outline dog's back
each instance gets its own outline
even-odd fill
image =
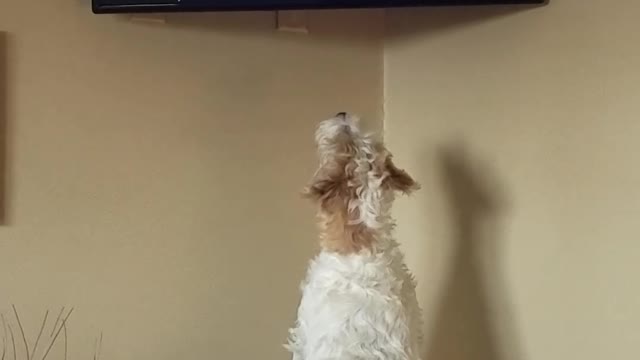
[[[400,252],[395,247],[377,254],[360,254],[342,255],[334,253],[323,252],[311,263],[306,280],[302,287],[303,294],[298,313],[297,327],[291,330],[290,350],[294,353],[294,360],[363,360],[419,360],[419,352],[421,317],[415,294],[415,284],[402,260]]]

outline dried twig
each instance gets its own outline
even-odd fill
[[[53,336],[57,327],[58,323],[59,322],[62,315],[65,309],[65,307],[63,306],[60,311],[57,318],[52,330],[50,336]]]
[[[48,355],[61,331],[64,327],[66,323],[66,322],[72,313],[74,309],[75,308],[71,308],[71,309],[67,314],[62,321],[62,324],[58,329],[49,346],[46,351],[41,360],[45,360]]]
[[[66,323],[63,323],[64,341],[64,360],[67,360],[68,350],[68,339]]]
[[[3,328],[5,336],[5,344],[6,342],[6,334],[9,333],[11,337],[13,346],[13,354],[14,360],[16,360],[16,353],[15,342],[12,330],[10,326],[11,325],[8,325],[4,316],[4,314],[0,314],[0,316],[3,326]]]
[[[36,340],[31,349],[18,311],[15,305],[12,304],[13,311],[25,348],[26,360],[35,360],[37,356],[40,360],[46,360],[58,340],[60,333],[63,333],[64,351],[64,360],[68,360],[68,350],[69,340],[67,323],[75,308],[71,308],[65,315],[65,307],[62,307],[52,330],[50,342],[46,348],[43,355],[38,357],[37,352],[40,341],[43,337],[44,331],[48,324],[50,310],[46,309]],[[6,321],[4,314],[0,313],[0,319],[2,323],[2,327],[0,331],[4,331],[0,339],[2,342],[2,350],[0,350],[0,360],[18,360],[19,357],[17,353],[16,340],[16,335],[13,330],[12,324]],[[101,331],[100,336],[96,339],[94,351],[94,360],[99,360],[101,356],[103,337],[103,333]],[[11,346],[9,343],[9,336],[11,340]],[[12,350],[13,357],[9,354]],[[21,359],[23,354],[19,354]]]
[[[48,318],[49,310],[46,311],[46,312],[38,335],[32,350],[31,353],[33,357],[35,357],[36,351],[44,329]]]
[[[4,330],[2,338],[3,346],[2,354],[1,359],[2,360],[4,360],[6,355],[6,328],[5,330],[3,325],[3,330]],[[4,326],[4,323],[3,324]]]
[[[7,324],[8,327],[12,342],[13,356],[13,360],[17,360],[17,354],[16,350],[15,339],[13,331],[10,324]]]
[[[96,338],[94,344],[94,353],[93,360],[97,360],[98,358],[98,338]]]
[[[27,342],[23,326],[20,319],[18,312],[14,304],[12,304],[12,306],[17,322],[18,323],[22,338],[25,348],[26,356],[27,360],[31,360],[28,342]]]
[[[95,360],[99,360],[100,358],[102,346],[103,337],[103,333],[101,330],[99,341],[97,340],[96,350],[94,356],[94,358]]]
[[[6,323],[5,319],[4,314],[0,313],[0,316],[3,327],[3,340],[6,341],[7,339],[8,332]]]

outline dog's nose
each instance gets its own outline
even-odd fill
[[[347,113],[345,112],[340,112],[336,114],[336,116],[337,118],[346,119]]]

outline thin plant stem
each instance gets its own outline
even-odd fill
[[[13,355],[13,359],[16,360],[17,358],[17,354],[16,350],[15,339],[13,331],[10,324],[7,324],[8,327],[12,342]]]
[[[49,310],[47,309],[38,335],[32,350],[31,353],[33,357],[35,357],[36,351],[44,329],[48,318]]]
[[[25,348],[25,349],[27,360],[31,360],[31,359],[28,342],[27,342],[23,326],[16,308],[15,305],[12,304],[13,311],[17,321]]]
[[[67,328],[66,323],[63,323],[64,341],[64,360],[67,360],[68,350],[68,341]]]
[[[57,318],[52,330],[50,336],[53,336],[57,327],[58,323],[59,322],[62,315],[65,309],[65,307],[63,306],[60,311]]]
[[[4,333],[3,339],[6,341],[8,333],[6,322],[4,315],[0,313],[0,316],[3,327],[3,335]]]
[[[15,340],[13,334],[13,332],[10,325],[8,325],[4,316],[4,314],[0,314],[0,318],[2,322],[5,335],[5,343],[6,341],[6,334],[9,333],[12,340],[13,348],[13,354],[14,360],[16,360],[16,355]]]
[[[6,356],[7,338],[7,331],[6,322],[3,314],[0,314],[3,327],[3,338],[2,336],[3,346],[2,356],[1,360],[4,360]]]
[[[103,336],[103,332],[101,331],[99,340],[97,348],[97,351],[96,360],[99,360],[101,355],[102,346]]]
[[[61,331],[64,327],[68,319],[73,312],[74,308],[71,308],[71,309],[67,314],[62,321],[62,325],[59,327],[52,340],[49,346],[43,356],[41,360],[45,360],[53,346]]]

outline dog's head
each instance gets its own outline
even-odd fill
[[[377,234],[393,225],[389,215],[395,192],[410,193],[420,187],[405,171],[395,166],[391,154],[382,143],[360,132],[357,118],[341,113],[321,123],[316,132],[316,140],[320,164],[310,184],[305,190],[305,195],[318,203],[323,229],[323,246],[328,249],[345,253],[358,251],[375,244]]]

